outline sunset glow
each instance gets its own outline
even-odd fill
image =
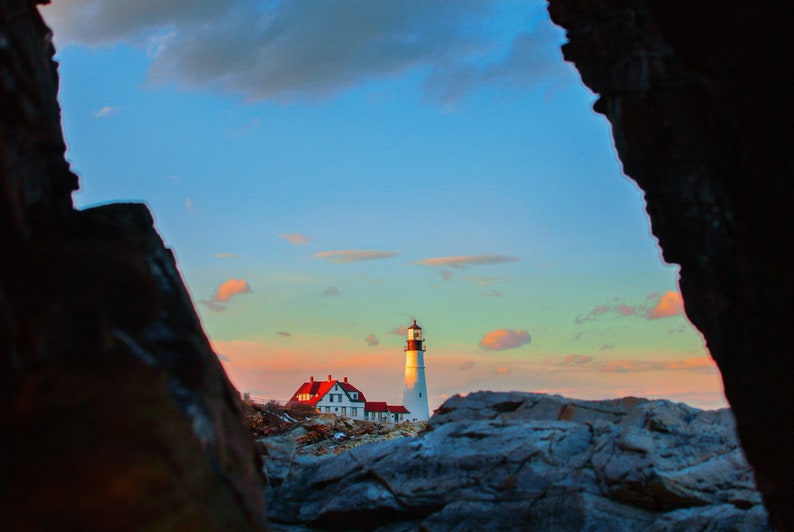
[[[286,400],[308,377],[346,377],[363,391],[395,405],[401,402],[406,327],[416,318],[424,330],[427,389],[432,410],[450,396],[478,390],[519,390],[597,399],[630,395],[675,400],[706,408],[726,407],[719,374],[700,336],[685,317],[676,266],[664,263],[647,219],[642,191],[621,173],[607,121],[590,109],[595,99],[559,52],[565,35],[549,21],[543,1],[262,2],[198,2],[195,9],[181,2],[124,2],[61,0],[40,9],[54,30],[68,158],[82,182],[74,201],[80,209],[112,201],[144,201],[152,209],[158,230],[173,251],[211,343],[235,387],[259,399]]]

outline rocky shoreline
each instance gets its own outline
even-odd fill
[[[657,531],[716,530],[771,530],[750,470],[736,438],[734,417],[729,409],[705,411],[670,401],[630,398],[602,401],[584,401],[540,394],[512,392],[479,392],[448,399],[425,427],[386,425],[369,427],[369,441],[350,420],[333,420],[325,416],[300,422],[286,431],[260,439],[268,480],[267,494],[269,518],[275,530],[367,530],[390,531],[427,530],[646,530]]]

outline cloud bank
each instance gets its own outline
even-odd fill
[[[479,344],[481,349],[499,351],[517,348],[531,342],[531,338],[528,332],[524,330],[499,329],[487,333],[483,336]]]
[[[410,71],[421,73],[426,97],[441,104],[453,102],[464,94],[482,86],[525,90],[567,72],[561,57],[562,32],[548,21],[543,2],[498,2],[494,0],[382,0],[292,0],[288,2],[257,0],[141,0],[129,1],[97,0],[60,0],[40,9],[49,25],[54,28],[56,43],[106,47],[123,42],[147,49],[152,60],[148,76],[153,83],[174,83],[186,89],[198,88],[241,95],[248,101],[327,97],[366,80],[399,76]],[[505,17],[523,21],[519,24],[504,24]]]

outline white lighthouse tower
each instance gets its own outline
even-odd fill
[[[421,421],[429,419],[429,412],[425,374],[424,353],[422,330],[415,321],[408,329],[406,346],[404,350],[406,355],[403,399],[403,405],[410,412],[408,419]]]

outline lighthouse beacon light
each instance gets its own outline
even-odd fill
[[[408,327],[405,351],[406,356],[403,400],[403,404],[410,413],[408,416],[410,420],[423,421],[429,419],[429,411],[425,373],[424,356],[425,349],[423,343],[422,329],[414,320],[412,325]]]

